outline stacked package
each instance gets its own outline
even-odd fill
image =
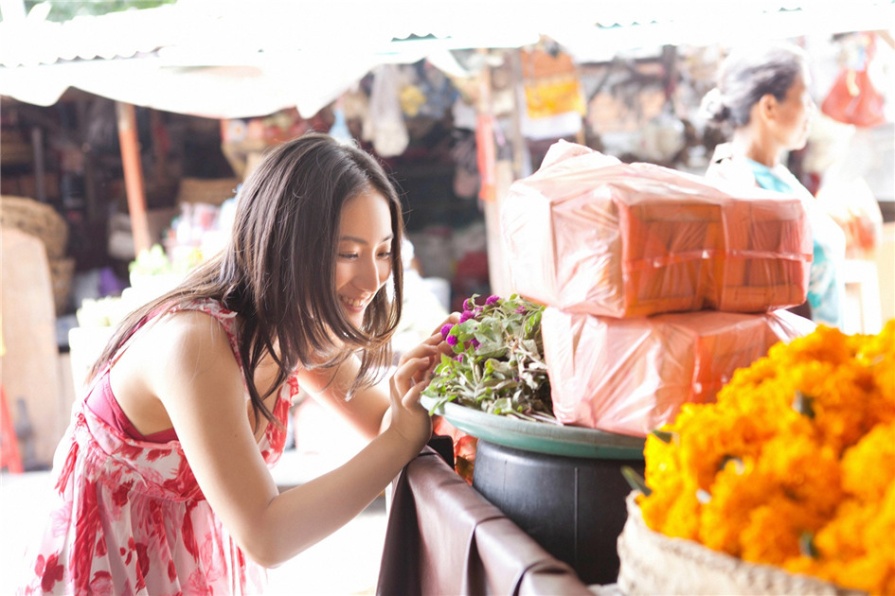
[[[620,319],[567,312],[549,306],[542,316],[542,333],[550,381],[554,414],[560,422],[641,437],[674,418],[684,402],[705,403],[713,401],[717,392],[730,378],[735,369],[749,366],[777,342],[810,333],[815,327],[810,321],[784,310],[761,314],[751,314],[705,311]]]
[[[729,188],[696,176],[649,164],[625,164],[582,146],[560,141],[551,148],[538,172],[513,184],[502,207],[507,257],[515,292],[548,305],[542,321],[545,355],[550,375],[554,414],[561,423],[641,436],[673,418],[683,403],[711,401],[736,368],[748,366],[774,343],[810,332],[814,325],[781,309],[805,302],[813,242],[801,200],[753,188]]]

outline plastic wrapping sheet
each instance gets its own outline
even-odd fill
[[[501,211],[507,259],[515,291],[534,300],[569,311],[624,318],[662,313],[713,309],[734,312],[763,312],[804,303],[813,248],[807,217],[800,199],[753,188],[739,188],[652,164],[626,164],[582,146],[562,141],[551,147],[539,171],[513,184]]]
[[[545,357],[549,373],[554,414],[561,423],[642,437],[675,417],[683,403],[709,403],[737,368],[745,367],[766,354],[772,344],[811,333],[815,323],[784,310],[761,314],[748,314],[707,311],[658,315],[651,317],[624,319],[566,312],[549,306],[543,313],[542,328]]]

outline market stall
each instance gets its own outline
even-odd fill
[[[147,10],[122,12],[59,23],[47,20],[45,12],[35,10],[25,18],[0,21],[0,32],[6,41],[0,53],[0,95],[38,106],[56,106],[72,88],[115,101],[121,114],[121,151],[132,153],[136,146],[127,126],[129,106],[216,119],[262,118],[292,108],[307,120],[332,104],[374,70],[400,70],[399,83],[420,60],[453,79],[468,79],[472,97],[465,98],[483,118],[480,123],[498,136],[496,145],[479,159],[486,185],[482,195],[490,231],[509,181],[530,173],[540,159],[531,141],[595,137],[618,155],[635,150],[639,160],[667,160],[680,147],[681,107],[657,112],[638,100],[626,102],[629,113],[603,119],[594,101],[603,105],[621,86],[636,94],[645,87],[663,90],[665,96],[686,94],[691,73],[673,63],[674,48],[740,43],[743,31],[753,31],[748,40],[838,35],[844,32],[873,30],[890,16],[890,2],[867,0],[845,6],[788,6],[766,1],[737,9],[737,16],[699,14],[680,3],[635,2],[609,11],[576,1],[563,2],[561,11],[494,3],[485,11],[470,3],[460,3],[448,10],[438,4],[387,3],[381,7],[352,4],[349,11],[335,3],[293,6],[288,3],[266,3],[261,10],[246,10],[237,3],[180,2]],[[134,239],[142,250],[148,234],[140,212],[150,207],[136,180],[146,174],[122,152],[135,228]],[[489,272],[499,289],[503,272],[499,244],[492,241]],[[90,179],[85,175],[88,210],[102,209],[90,203]],[[315,22],[297,35],[291,23]],[[609,66],[610,72],[589,72],[587,65]],[[537,52],[542,35],[553,41]],[[631,69],[628,83],[617,77]],[[523,86],[525,100],[513,96]],[[547,54],[554,56],[553,65],[541,58]],[[489,138],[484,129],[477,133],[483,141]],[[471,51],[479,60],[462,59]],[[620,131],[621,123],[638,130]],[[505,176],[503,161],[512,164]],[[556,102],[564,94],[572,100]]]
[[[113,99],[136,273],[153,268],[149,237],[161,237],[161,228],[150,232],[140,151],[138,111],[180,110],[212,117],[220,148],[235,177],[218,176],[214,184],[218,207],[268,146],[315,126],[349,136],[400,171],[418,151],[427,163],[400,181],[430,198],[448,186],[450,207],[433,215],[410,209],[410,236],[430,273],[463,271],[451,305],[467,317],[443,334],[454,340],[458,358],[443,362],[425,403],[453,435],[455,461],[425,451],[396,481],[379,591],[384,593],[592,593],[596,586],[615,584],[621,570],[627,592],[654,591],[642,561],[617,540],[662,542],[642,527],[625,526],[636,519],[652,482],[650,454],[674,439],[664,430],[677,416],[713,402],[738,371],[762,360],[772,347],[810,336],[813,328],[781,311],[804,302],[810,244],[799,200],[733,195],[692,176],[705,166],[705,139],[696,138],[676,106],[694,98],[699,82],[691,84],[689,98],[673,93],[698,66],[684,72],[669,28],[659,30],[660,49],[644,58],[574,58],[588,54],[567,29],[556,31],[556,41],[525,31],[519,38],[408,39],[396,56],[381,48],[342,68],[345,52],[328,53],[325,60],[278,53],[276,64],[262,59],[254,47],[248,65],[244,56],[228,63],[219,28],[213,42],[220,64],[196,64],[196,55],[172,44],[166,48],[138,49],[152,55],[59,65],[58,79],[48,76],[55,67],[23,64],[0,73],[0,92],[45,105],[59,101],[68,85]],[[167,257],[213,251],[216,229],[207,224],[225,214],[180,196],[196,179],[183,176],[177,196],[177,225],[165,230]],[[872,422],[890,424],[879,367],[862,373],[861,389],[881,400],[880,419]],[[479,226],[464,235],[443,223],[473,213],[485,215]],[[878,367],[891,360],[891,335],[879,334],[883,348],[866,352]],[[849,582],[805,560],[789,569],[821,571],[827,581]],[[698,509],[707,486],[692,487],[684,506]],[[152,147],[165,152],[164,126],[152,126]],[[862,319],[862,329],[877,333],[885,322],[880,317]],[[796,401],[799,416],[809,417],[814,395]],[[746,454],[722,454],[721,470],[738,468],[723,458],[743,460]],[[24,83],[30,75],[46,76],[47,88]],[[508,347],[500,331],[522,332]],[[886,488],[887,476],[872,488],[874,499]],[[482,319],[505,305],[498,323]],[[439,130],[450,142],[426,144]],[[264,31],[263,22],[249,21],[246,31]],[[164,261],[156,273],[171,274],[171,261]],[[659,525],[647,515],[644,523],[660,534]],[[774,29],[773,34],[798,34],[799,29]],[[697,584],[680,584],[679,591],[698,590]],[[863,27],[845,19],[835,27]],[[595,145],[624,159],[593,151]]]
[[[436,418],[435,430],[452,437],[455,476],[429,452],[408,465],[394,490],[380,589],[413,593],[503,591],[501,581],[513,580],[507,591],[524,590],[526,575],[514,569],[538,568],[519,529],[594,591],[630,593],[892,593],[895,559],[879,539],[895,527],[887,509],[895,482],[888,454],[895,409],[892,359],[895,355],[895,319],[876,334],[845,335],[840,329],[815,324],[784,309],[803,301],[811,249],[798,229],[807,223],[801,203],[779,196],[737,195],[743,188],[707,185],[706,181],[657,166],[621,164],[584,147],[560,142],[551,149],[540,171],[513,184],[503,223],[511,245],[510,268],[523,295],[468,297],[459,321],[441,329],[454,355],[443,356],[421,400]],[[549,229],[543,246],[575,250],[561,257],[522,249],[541,225]],[[480,511],[480,497],[513,523],[505,533],[489,534],[490,510]],[[738,221],[703,234],[713,217]],[[738,245],[742,231],[756,225],[748,247]],[[652,226],[645,241],[636,234],[644,221]],[[775,293],[778,281],[796,294]]]

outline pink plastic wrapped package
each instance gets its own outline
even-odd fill
[[[756,188],[734,188],[701,177],[650,164],[626,164],[582,146],[562,141],[552,146],[541,167],[535,174],[515,182],[502,206],[502,226],[506,243],[506,257],[515,291],[534,300],[565,310],[620,318],[707,309],[735,312],[763,312],[804,303],[812,254],[812,237],[801,200]]]
[[[658,315],[652,317],[623,319],[566,312],[549,306],[544,312],[541,325],[546,363],[548,367],[554,414],[561,423],[635,436],[644,436],[676,416],[682,404],[711,402],[736,369],[747,366],[766,354],[771,345],[811,333],[815,323],[784,310],[761,314],[750,314],[707,311]]]

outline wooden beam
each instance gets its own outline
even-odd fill
[[[135,109],[134,105],[116,101],[117,120],[120,146],[128,207],[134,244],[135,255],[139,256],[141,252],[149,250],[151,244],[146,208],[145,189],[142,170]]]
[[[89,133],[91,101],[96,101],[84,97],[76,98],[76,106],[78,117],[77,121],[78,127],[78,142],[81,147],[84,161],[83,166],[83,175],[85,210],[88,221],[93,222],[106,215],[102,213],[98,201],[96,187],[96,172],[95,159],[96,150],[88,144]]]
[[[494,143],[494,127],[500,126],[493,113],[491,68],[488,60],[490,51],[486,49],[479,49],[483,65],[479,77],[479,94],[477,104],[478,119],[477,126],[478,162],[482,187],[479,196],[485,219],[488,264],[489,268],[489,284],[492,293],[504,296],[510,295],[512,289],[504,251],[501,224],[501,206],[514,177],[512,163],[497,161]],[[491,185],[488,189],[484,188],[485,184]]]
[[[525,164],[529,161],[524,157],[527,152],[526,141],[522,132],[522,110],[528,109],[525,103],[521,101],[520,94],[524,84],[522,71],[521,56],[521,50],[517,48],[510,50],[507,54],[507,58],[510,62],[511,84],[513,91],[513,105],[511,117],[511,140],[513,163],[513,175],[515,180],[528,176],[531,172],[527,171]]]
[[[44,151],[43,133],[39,126],[32,126],[31,131],[31,139],[33,155],[36,200],[42,203],[47,203],[47,196],[45,180],[46,166]]]

